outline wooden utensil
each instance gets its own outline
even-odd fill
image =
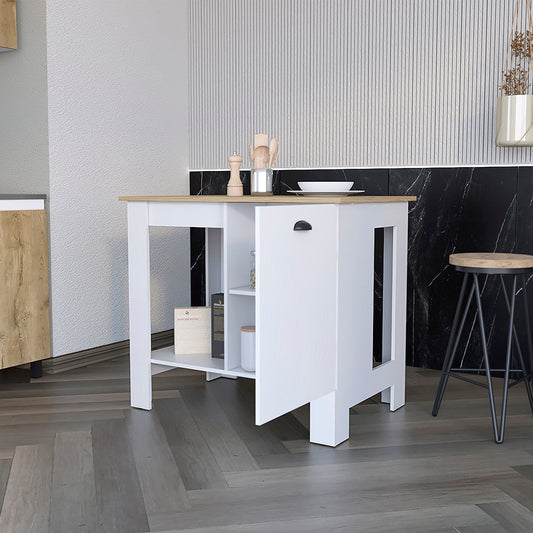
[[[273,138],[270,143],[270,150],[269,148],[270,156],[270,160],[269,167],[272,168],[277,158],[279,149],[279,144],[277,140],[278,139]]]

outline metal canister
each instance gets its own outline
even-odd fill
[[[264,196],[273,194],[272,186],[273,176],[273,170],[268,168],[264,168],[262,169],[255,169],[252,174],[251,185],[251,195]]]

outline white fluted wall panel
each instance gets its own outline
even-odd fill
[[[512,19],[513,0],[190,0],[190,80],[190,168],[195,169],[227,168],[227,156],[235,151],[246,157],[243,166],[248,166],[247,147],[256,132],[267,133],[280,141],[279,168],[363,167],[530,164],[533,155],[530,148],[498,148],[495,143],[497,89],[500,84]]]

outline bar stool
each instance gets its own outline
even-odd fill
[[[463,380],[488,389],[495,443],[503,443],[508,389],[523,381],[525,385],[530,405],[533,413],[533,397],[529,381],[532,377],[533,361],[533,351],[526,287],[526,275],[533,272],[533,255],[490,253],[463,253],[450,255],[449,262],[460,272],[464,272],[463,281],[453,322],[432,414],[437,416],[449,376]],[[503,293],[509,314],[509,324],[505,365],[505,369],[496,370],[490,368],[481,299],[479,274],[499,274]],[[477,382],[456,373],[459,372],[479,372],[479,369],[452,368],[453,361],[474,294],[476,299],[478,320],[479,324],[484,364],[487,384]],[[529,371],[526,367],[514,324],[517,277],[521,280],[529,357]],[[501,417],[498,427],[491,375],[491,371],[504,371],[504,384]],[[514,338],[519,369],[510,369],[512,343]],[[504,275],[513,275],[511,295],[510,300],[504,281]],[[509,372],[521,373],[520,377],[509,384]],[[467,299],[466,306],[462,309],[469,279],[471,284]]]

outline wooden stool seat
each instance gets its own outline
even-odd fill
[[[533,255],[500,253],[460,253],[450,255],[449,260],[450,264],[455,266],[480,269],[524,269],[533,268]]]

